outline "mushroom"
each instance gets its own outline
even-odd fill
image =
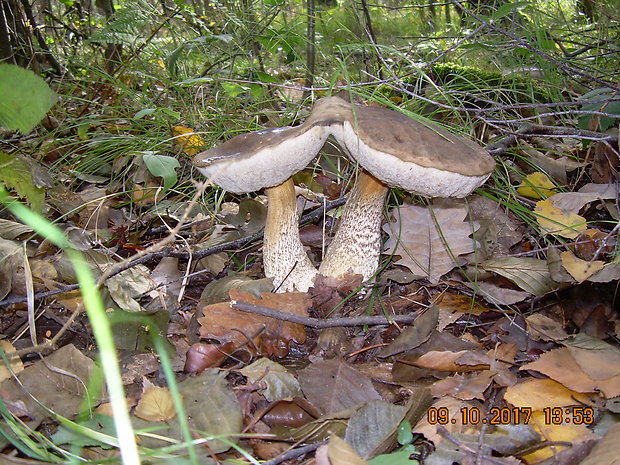
[[[264,234],[263,252],[265,276],[273,278],[275,288],[280,292],[296,290],[304,292],[310,287],[317,272],[307,255],[300,240],[294,186],[291,176],[305,167],[321,148],[329,135],[331,124],[341,124],[344,112],[350,111],[350,105],[340,98],[326,98],[317,101],[308,119],[300,126],[261,130],[237,136],[210,150],[197,154],[193,161],[198,170],[211,181],[229,191],[237,193],[246,193],[264,189],[268,200],[268,209]]]
[[[340,124],[332,124],[330,128],[340,145],[346,148],[363,169],[346,205],[336,234],[326,253],[318,272],[323,275],[337,277],[346,273],[362,274],[365,281],[369,279],[377,272],[380,253],[382,210],[389,187],[398,187],[413,193],[429,197],[465,197],[487,180],[496,165],[493,159],[481,146],[429,123],[423,124],[395,111],[379,107],[354,105],[352,113],[354,117],[345,120]]]

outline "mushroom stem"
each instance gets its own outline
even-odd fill
[[[277,186],[265,189],[268,201],[268,209],[264,235],[263,254],[265,275],[273,279],[276,292],[300,291],[305,293],[313,284],[313,280],[317,273],[306,253],[299,237],[299,230],[297,210],[295,198],[294,182],[290,179]]]
[[[329,246],[319,269],[319,273],[325,276],[337,277],[347,273],[362,274],[365,281],[369,279],[377,272],[381,243],[380,239],[381,235],[382,212],[384,203],[388,190],[387,186],[365,171],[362,171],[357,183],[353,189],[344,209],[336,235]]]

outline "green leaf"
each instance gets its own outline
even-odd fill
[[[169,156],[159,155],[145,154],[142,156],[145,164],[152,175],[163,178],[164,182],[164,188],[167,189],[171,188],[177,181],[177,175],[175,169],[181,166],[180,165],[177,159]]]
[[[26,200],[33,210],[40,212],[42,209],[45,196],[45,191],[41,188],[35,186],[30,168],[26,162],[16,157],[0,151],[0,185],[4,185],[6,188],[14,190],[18,195]]]
[[[496,20],[504,17],[510,14],[514,11],[521,9],[528,5],[531,2],[521,1],[522,2],[507,3],[500,6],[491,17]]]
[[[410,459],[410,455],[418,453],[418,452],[414,446],[409,444],[398,450],[389,454],[385,454],[379,455],[368,461],[369,465],[418,465],[419,461],[414,459]]]
[[[223,88],[225,93],[229,96],[233,98],[248,91],[248,87],[243,86],[237,83],[231,82],[222,82],[221,84]]]
[[[14,65],[6,64],[0,64],[0,125],[12,130],[18,130],[25,134],[30,132],[42,119],[56,101],[57,97],[44,80],[31,71]]]

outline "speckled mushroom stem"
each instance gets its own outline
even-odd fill
[[[365,171],[362,171],[356,185],[353,189],[347,202],[336,234],[328,248],[322,263],[319,269],[319,273],[325,276],[337,277],[347,273],[362,274],[365,282],[377,272],[381,243],[380,239],[381,235],[382,211],[388,188],[387,186]]]
[[[317,273],[306,253],[300,239],[294,184],[291,178],[277,186],[265,189],[268,201],[268,210],[264,235],[263,254],[265,276],[273,278],[276,292],[300,291],[305,293],[313,284],[313,280]]]

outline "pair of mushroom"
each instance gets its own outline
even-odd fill
[[[317,274],[336,277],[349,273],[362,274],[364,281],[372,278],[378,267],[381,243],[382,209],[389,187],[399,187],[413,193],[430,197],[465,197],[487,180],[495,165],[493,158],[477,144],[454,135],[436,126],[422,124],[398,112],[380,107],[352,104],[338,97],[327,97],[316,102],[307,120],[301,126],[262,130],[237,136],[222,144],[195,157],[194,164],[203,175],[224,189],[237,193],[245,193],[265,189],[268,205],[263,248],[265,275],[272,278],[277,291],[307,291]],[[364,168],[348,199],[337,231],[318,270],[312,265],[299,238],[294,186],[291,176],[306,167],[317,154],[330,134]]]

